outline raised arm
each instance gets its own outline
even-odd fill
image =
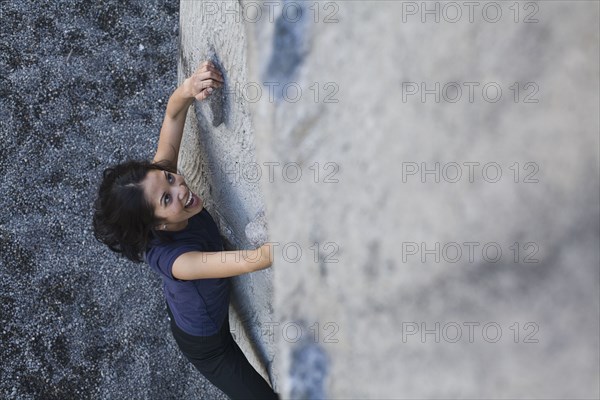
[[[188,252],[181,255],[175,260],[172,269],[172,273],[175,278],[182,280],[187,280],[231,277],[268,268],[272,264],[273,260],[274,246],[268,243],[255,250],[245,250],[214,252],[210,253],[206,252]]]
[[[223,82],[223,78],[221,74],[211,62],[205,61],[198,68],[191,77],[187,78],[173,93],[169,99],[160,133],[157,150],[153,162],[165,161],[176,167],[178,159],[179,150],[188,109],[195,99],[200,101],[206,99],[212,92],[215,89],[222,86]]]

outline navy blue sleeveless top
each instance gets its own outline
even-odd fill
[[[173,240],[167,241],[153,238],[148,246],[145,255],[145,260],[154,271],[158,273],[162,280],[165,297],[178,327],[190,335],[201,336],[209,336],[218,332],[227,314],[230,298],[230,278],[201,279],[183,281],[172,276],[172,267],[175,259],[183,253],[191,251],[204,251],[211,252],[224,250],[221,236],[213,219],[206,209],[203,210],[189,219],[187,227],[181,231],[171,232],[164,232],[165,236]]]

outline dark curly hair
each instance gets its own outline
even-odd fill
[[[153,235],[159,236],[153,227],[158,223],[152,207],[145,198],[141,184],[150,170],[163,170],[175,173],[175,169],[172,165],[163,162],[155,163],[144,161],[131,160],[105,169],[94,205],[93,228],[96,239],[105,244],[113,251],[121,254],[135,262],[141,262],[148,243]]]

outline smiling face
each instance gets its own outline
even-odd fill
[[[180,230],[186,227],[189,218],[198,213],[203,209],[203,202],[197,195],[193,194],[186,184],[182,176],[165,171],[159,170],[150,170],[146,177],[141,183],[145,197],[152,206],[156,217],[160,224],[159,229],[164,224],[168,225],[166,230],[173,231]]]

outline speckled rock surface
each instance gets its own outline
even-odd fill
[[[180,81],[191,74],[200,62],[208,58],[223,71],[225,84],[206,101],[195,105],[188,115],[180,156],[180,167],[190,185],[204,199],[205,205],[214,217],[231,249],[255,249],[257,226],[253,229],[253,223],[261,216],[265,219],[265,207],[256,168],[254,132],[248,105],[235,95],[235,86],[246,81],[246,44],[243,20],[234,18],[231,12],[239,9],[238,2],[182,1],[180,11],[180,51],[178,71]],[[233,278],[232,304],[230,308],[231,322],[234,338],[252,365],[277,389],[277,373],[272,366],[276,357],[274,341],[268,336],[268,328],[274,319],[272,304],[273,293],[272,278],[272,268]],[[225,17],[227,9],[230,13]]]
[[[276,320],[291,328],[276,335],[281,386],[285,398],[370,398],[374,399],[489,398],[598,398],[599,394],[599,150],[599,3],[586,1],[490,2],[450,2],[337,1],[313,3],[281,2],[273,20],[268,19],[273,3],[264,1],[261,18],[247,20],[250,81],[259,83],[264,96],[250,102],[255,124],[258,162],[280,162],[274,181],[263,180],[270,235],[285,244],[296,243],[280,253],[274,268]],[[322,379],[316,379],[305,363],[322,372]],[[297,332],[309,337],[314,346],[307,346]]]
[[[2,2],[0,6],[0,214],[0,332],[1,342],[0,397],[4,399],[168,399],[227,398],[181,357],[170,332],[160,280],[147,267],[119,259],[94,240],[91,230],[91,209],[99,177],[106,166],[131,158],[152,158],[167,99],[177,83],[178,31],[178,1],[21,1]]]
[[[249,222],[245,229],[246,237],[253,247],[258,247],[268,242],[268,225],[264,211],[259,211],[251,222]]]

